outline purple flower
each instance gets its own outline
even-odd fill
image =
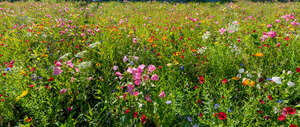
[[[166,104],[171,104],[173,102],[171,101],[166,101]]]
[[[113,70],[115,71],[118,70],[118,66],[113,66]]]
[[[123,60],[124,63],[128,61],[128,59],[126,55],[125,57],[124,55]]]

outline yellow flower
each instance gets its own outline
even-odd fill
[[[261,57],[265,55],[262,53],[257,53],[252,56],[254,56]]]
[[[151,36],[148,40],[148,42],[152,43],[154,41],[152,37]]]
[[[96,63],[97,68],[98,67],[102,65],[100,63]]]
[[[16,98],[16,101],[18,101],[22,98],[28,94],[28,88],[27,90],[23,91],[21,95]]]

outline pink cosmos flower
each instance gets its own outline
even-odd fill
[[[153,76],[152,74],[151,80],[156,81],[160,78],[157,76],[159,75],[155,74]]]
[[[58,75],[62,73],[63,72],[60,67],[55,67],[54,70],[54,75]]]
[[[151,99],[149,94],[148,93],[145,97],[145,100],[149,102],[152,102],[152,99]]]
[[[164,91],[161,91],[161,93],[159,95],[160,98],[164,98],[166,96]]]
[[[222,36],[224,33],[224,32],[228,31],[224,28],[221,28],[219,31]]]
[[[133,38],[133,43],[137,43],[137,39],[135,38]]]
[[[137,90],[135,93],[134,91],[134,96],[138,96],[139,94],[139,92]]]
[[[278,23],[282,21],[280,19],[275,19],[277,20],[274,22]]]
[[[156,67],[153,65],[149,65],[148,68],[149,73],[152,73],[155,69],[156,71]]]
[[[146,76],[143,76],[143,78],[145,81],[149,80],[149,76],[148,75],[144,75]]]
[[[277,36],[276,32],[274,31],[269,31],[267,34],[268,36],[272,38]]]
[[[272,24],[268,24],[267,27],[267,28],[271,28],[272,26]]]

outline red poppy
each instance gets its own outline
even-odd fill
[[[31,87],[31,88],[35,86],[32,84],[28,86]]]
[[[0,94],[0,97],[2,97],[2,94]]]
[[[285,111],[289,114],[295,114],[296,113],[296,109],[294,109],[290,107],[287,107],[282,110]]]
[[[226,113],[222,112],[220,112],[218,116],[220,120],[225,120],[227,116]]]
[[[229,81],[225,78],[225,79],[222,80],[222,83],[225,84]]]
[[[288,127],[297,127],[299,126],[295,125],[292,124]]]
[[[281,115],[278,117],[279,122],[280,121],[286,120],[285,119],[286,116],[282,115]]]
[[[260,110],[256,112],[260,113],[258,114],[262,114],[264,112]]]
[[[202,102],[199,98],[197,101],[197,103],[201,103]]]
[[[141,118],[142,123],[145,124],[146,122],[147,117],[143,114]]]
[[[290,39],[289,36],[286,36],[284,39],[287,41]]]
[[[266,104],[265,103],[263,100],[260,100],[261,105],[262,104]]]

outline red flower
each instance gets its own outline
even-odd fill
[[[134,114],[134,118],[137,118],[138,112],[135,112]]]
[[[295,125],[292,124],[288,127],[297,127],[299,126]]]
[[[289,114],[295,114],[296,113],[296,109],[294,109],[290,107],[287,107],[282,110],[286,112]]]
[[[260,100],[261,105],[262,104],[266,104],[265,103],[263,100]]]
[[[212,114],[214,115],[215,118],[218,114],[219,113],[217,113]]]
[[[271,95],[268,95],[268,97],[271,101],[273,99]]]
[[[229,81],[225,78],[225,79],[222,80],[222,83],[225,84]]]
[[[264,112],[260,110],[256,112],[260,113],[258,114],[262,114]]]
[[[285,119],[286,116],[282,115],[281,115],[278,117],[279,122],[280,121],[286,120]]]
[[[225,120],[227,116],[226,113],[222,112],[220,112],[218,116],[220,120]]]
[[[2,94],[0,94],[0,97],[2,97]]]
[[[204,79],[203,76],[199,76],[200,84],[203,84],[204,83]],[[299,70],[300,72],[300,69]]]
[[[201,103],[202,102],[199,98],[197,101],[197,103]]]
[[[199,117],[201,117],[202,119],[203,115],[202,112],[201,114],[200,112]]]
[[[32,84],[28,86],[31,87],[31,88],[35,86]]]
[[[128,114],[129,113],[129,109],[125,109],[127,110],[123,113]]]
[[[300,73],[300,68],[296,68],[296,72]]]
[[[54,81],[54,79],[55,78],[51,77],[47,80],[50,82],[50,81]]]
[[[147,117],[143,114],[141,118],[142,123],[145,124],[146,122]]]
[[[284,39],[287,41],[290,39],[289,36],[286,36]]]

